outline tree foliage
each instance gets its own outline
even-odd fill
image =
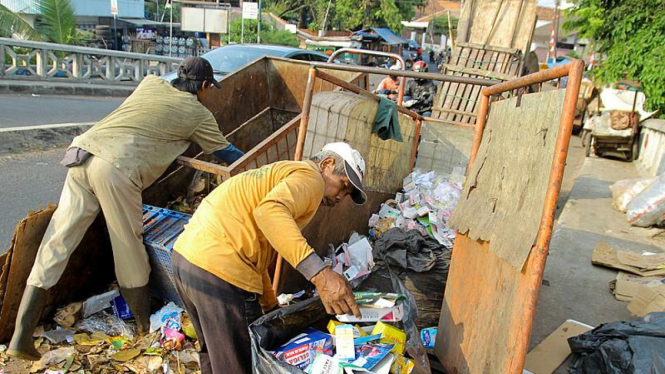
[[[7,37],[18,36],[22,38],[39,41],[45,41],[62,44],[79,45],[87,44],[88,39],[92,38],[92,33],[78,29],[76,26],[76,19],[74,10],[69,0],[41,0],[39,3],[40,16],[35,27],[33,27],[16,13],[1,5],[0,6],[0,36]]]
[[[580,31],[580,36],[595,41],[595,49],[601,57],[593,73],[598,82],[611,83],[624,79],[640,81],[647,99],[646,106],[652,110],[658,109],[665,110],[665,3],[661,0],[573,0],[574,7],[567,11],[568,20],[564,24],[564,29]]]
[[[91,34],[76,28],[76,17],[72,6],[69,0],[42,0],[39,4],[39,8],[41,15],[41,20],[37,28],[47,41],[61,44],[82,45],[87,43],[87,40],[91,38]]]
[[[266,0],[266,8],[281,17],[292,20],[297,19],[300,26],[316,30],[323,28],[325,23],[325,29],[354,30],[372,27],[387,27],[398,32],[402,29],[401,21],[409,20],[414,16],[416,7],[424,6],[427,0],[411,0],[407,1],[399,0]]]
[[[299,42],[296,36],[285,30],[275,30],[274,27],[262,20],[261,25],[261,44],[268,44],[283,45],[297,47],[299,46]],[[242,20],[240,19],[232,20],[229,26],[229,33],[231,42],[240,43],[244,40],[244,43],[257,43],[257,39],[258,21],[248,19],[244,20],[244,38],[242,34]]]
[[[13,12],[2,4],[0,4],[0,37],[8,37],[10,38],[16,36],[23,39],[38,40],[42,40],[42,36],[26,21],[17,14]]]

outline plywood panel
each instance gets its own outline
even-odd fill
[[[529,50],[536,17],[536,0],[475,0],[465,2],[458,28],[459,30],[457,42],[468,42],[507,48],[516,48],[524,52]]]
[[[435,352],[450,374],[520,374],[527,348],[531,321],[533,315],[532,298],[537,297],[538,289],[529,289],[531,278],[539,276],[534,272],[522,272],[501,259],[490,250],[491,243],[473,240],[464,235],[458,235],[455,240],[449,273],[437,336]],[[535,250],[527,261],[527,269],[534,263]],[[519,331],[528,331],[525,336]]]
[[[491,242],[491,249],[501,258],[517,269],[521,269],[536,238],[542,214],[562,111],[565,90],[538,93],[493,103],[476,160],[467,178],[460,201],[449,222],[449,226],[470,237]]]

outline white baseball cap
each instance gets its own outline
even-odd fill
[[[360,153],[348,144],[343,142],[337,142],[335,143],[330,143],[324,146],[322,151],[326,151],[333,152],[340,156],[345,162],[345,171],[348,178],[355,188],[351,195],[352,200],[359,205],[366,203],[367,197],[362,182],[365,172],[365,162]]]

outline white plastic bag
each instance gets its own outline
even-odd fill
[[[630,179],[620,180],[611,185],[610,189],[612,193],[613,201],[613,205],[619,212],[626,212],[627,206],[636,196],[647,188],[656,178],[640,178],[638,179]]]
[[[665,211],[665,174],[662,174],[651,184],[643,191],[634,198],[628,205],[626,214],[629,224],[637,226],[646,227],[658,224],[664,221]]]

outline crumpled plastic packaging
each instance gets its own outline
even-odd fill
[[[665,374],[665,312],[657,312],[632,321],[621,321],[604,324],[586,333],[567,339],[573,355],[573,363],[570,368],[570,374]]]
[[[464,169],[456,168],[452,175],[442,174],[432,171],[425,173],[417,170],[410,174],[403,182],[404,193],[400,192],[392,199],[385,202],[378,213],[371,216],[368,224],[371,229],[370,236],[377,238],[387,231],[395,227],[407,230],[415,230],[426,236],[432,237],[442,245],[450,249],[452,247],[455,236],[455,231],[448,228],[446,224],[460,199],[464,177]]]
[[[110,336],[126,336],[131,337],[135,336],[135,332],[133,326],[127,324],[123,320],[112,314],[98,313],[78,322],[75,326],[78,330],[83,330],[91,333],[100,332]]]
[[[651,184],[656,178],[640,178],[638,179],[626,179],[617,181],[609,187],[612,193],[613,201],[613,205],[619,212],[626,212],[627,206],[634,198]]]
[[[41,334],[41,336],[47,339],[54,344],[59,344],[65,342],[70,342],[74,340],[75,331],[67,329],[54,329],[56,330],[46,331]]]
[[[646,188],[640,193],[628,204],[626,213],[628,222],[632,225],[636,226],[645,227],[662,224],[665,218],[665,172],[659,176]]]
[[[50,351],[44,354],[39,361],[34,363],[31,368],[31,372],[34,372],[45,369],[51,365],[56,364],[62,362],[66,360],[72,355],[76,352],[75,347],[65,347]]]
[[[171,319],[176,318],[177,323],[180,324],[180,319],[181,313],[185,311],[172,302],[170,302],[163,307],[157,312],[150,316],[150,332],[154,332],[161,329],[167,320]]]

